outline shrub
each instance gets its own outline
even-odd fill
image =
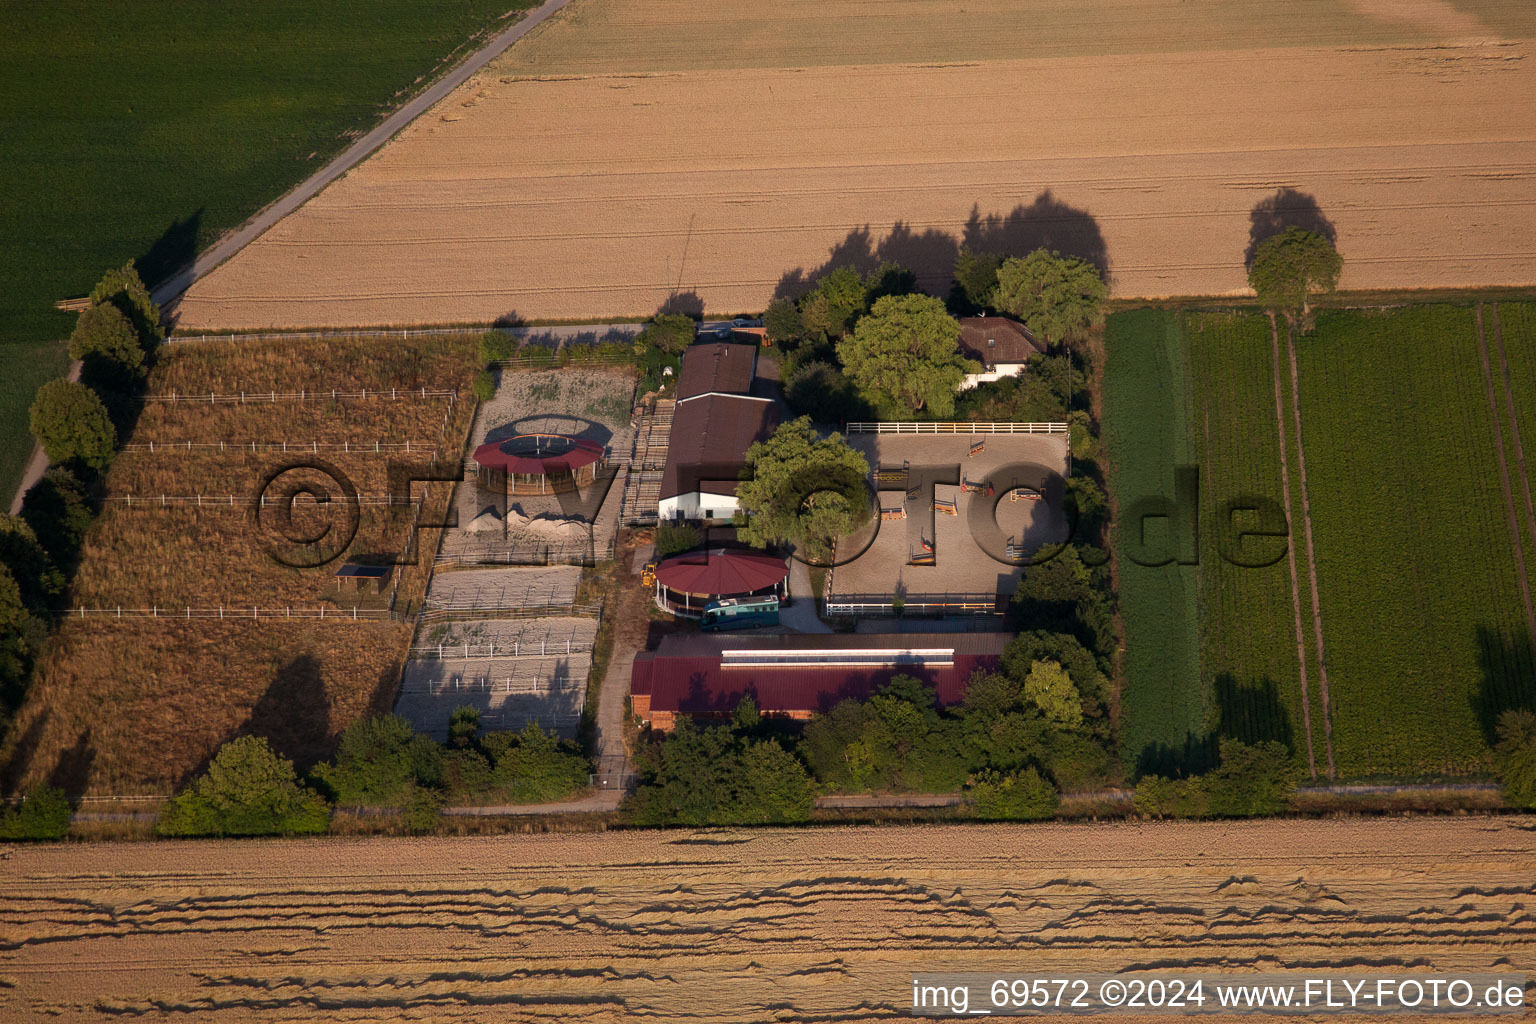
[[[1515,806],[1527,810],[1536,810],[1536,714],[1529,710],[1513,709],[1502,712],[1497,723],[1498,742],[1495,748],[1495,763],[1498,769],[1506,799]]]
[[[500,331],[488,331],[480,340],[480,361],[487,366],[514,358],[518,354],[519,341],[516,336]]]
[[[1111,765],[1109,754],[1102,744],[1083,734],[1058,733],[1053,736],[1048,745],[1047,766],[1058,787],[1065,791],[1084,790],[1103,786],[1108,783]]]
[[[64,578],[38,539],[34,530],[22,517],[0,513],[0,566],[10,570],[18,585],[23,603],[35,612],[53,608],[59,603],[65,588]]]
[[[1132,803],[1138,813],[1160,817],[1199,818],[1210,816],[1211,812],[1209,797],[1203,781],[1200,777],[1173,780],[1158,776],[1146,776],[1138,783]]]
[[[700,532],[692,526],[685,523],[675,523],[665,522],[658,525],[655,534],[655,556],[657,560],[691,550],[699,545],[702,540]]]
[[[71,358],[83,361],[82,379],[101,387],[120,388],[138,383],[143,377],[144,349],[132,323],[114,304],[93,305],[81,313],[70,339],[68,351]]]
[[[441,786],[443,778],[443,750],[427,736],[415,734],[410,724],[402,717],[394,714],[366,716],[352,724],[342,735],[333,764],[319,765],[313,773],[339,804],[380,805],[398,803],[411,787],[430,788]]]
[[[535,723],[531,722],[519,733],[495,733],[486,737],[486,747],[493,759],[492,786],[511,803],[542,803],[561,799],[585,787],[589,783],[590,763],[571,742],[561,740],[552,732],[545,732]]]
[[[489,370],[481,370],[475,375],[472,386],[473,392],[477,399],[483,402],[491,400],[494,396],[496,391],[496,379],[494,373]]]
[[[66,567],[72,565],[94,516],[84,485],[72,472],[62,467],[53,467],[25,494],[20,515],[57,567]]]
[[[697,333],[697,325],[693,319],[683,314],[659,314],[650,320],[637,337],[636,345],[671,355],[679,355],[694,341]]]
[[[223,745],[205,773],[165,805],[154,830],[162,836],[234,836],[321,833],[327,829],[331,809],[323,797],[299,785],[291,761],[276,754],[264,738],[246,735]]]
[[[42,785],[31,790],[18,807],[6,809],[0,816],[0,840],[55,840],[65,837],[70,826],[71,810],[69,801],[63,790],[52,786]]]
[[[1057,662],[1048,660],[1035,660],[1024,680],[1024,691],[1026,698],[1038,708],[1052,724],[1070,728],[1082,724],[1082,708],[1079,693],[1068,673]]]
[[[1251,745],[1224,738],[1220,743],[1220,766],[1205,777],[1212,813],[1223,816],[1242,817],[1280,814],[1287,810],[1299,777],[1299,770],[1288,749],[1282,743],[1267,741]]]
[[[58,463],[77,461],[93,470],[102,471],[110,464],[115,449],[116,433],[107,410],[98,396],[89,388],[77,382],[57,380],[43,385],[39,390],[30,409],[31,432],[41,445],[51,461]]]
[[[835,423],[866,418],[869,412],[853,381],[832,364],[821,360],[812,360],[798,365],[789,379],[785,389],[785,398],[795,412],[809,416],[818,423]]]
[[[1053,816],[1059,804],[1059,795],[1054,787],[1032,767],[1017,773],[1005,774],[990,770],[978,773],[970,782],[969,791],[973,812],[977,817],[990,820],[1040,820]]]
[[[442,794],[436,789],[411,785],[406,788],[401,821],[407,831],[417,834],[433,831],[440,824],[443,801]]]
[[[131,321],[144,349],[151,352],[165,337],[160,318],[160,312],[131,260],[121,268],[109,270],[91,291],[90,300],[93,305],[111,303]]]

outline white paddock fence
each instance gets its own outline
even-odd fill
[[[593,643],[588,641],[573,641],[567,638],[563,640],[513,641],[497,644],[493,642],[479,644],[463,643],[441,643],[434,645],[412,646],[409,657],[420,660],[478,660],[534,658],[591,653],[594,649]]]
[[[851,434],[1066,434],[1070,431],[1068,424],[1060,422],[872,422],[855,421],[844,424],[844,433]]]
[[[141,399],[146,402],[191,403],[206,404],[239,404],[291,402],[330,401],[357,399],[380,399],[389,400],[451,398],[458,393],[452,389],[432,389],[423,387],[418,389],[402,388],[342,390],[336,389],[302,390],[298,392],[275,392],[242,391],[227,393],[186,393],[174,392],[145,394]]]
[[[229,441],[154,441],[126,443],[119,450],[126,452],[173,453],[214,452],[232,454],[263,453],[297,453],[381,454],[388,453],[435,452],[441,446],[435,442],[412,441],[394,442],[355,442]]]
[[[385,609],[340,609],[320,607],[284,607],[276,608],[219,606],[208,608],[151,606],[147,608],[105,607],[88,607],[79,606],[66,612],[68,618],[104,618],[117,619],[140,618],[192,620],[207,620],[299,619],[332,622],[375,620],[390,620],[405,621],[405,617]]]

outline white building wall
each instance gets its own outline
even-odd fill
[[[1002,363],[994,365],[993,369],[986,372],[966,375],[961,384],[959,389],[964,390],[976,387],[980,383],[995,381],[1006,377],[1019,375],[1027,366],[1023,363]]]
[[[658,504],[658,516],[663,520],[712,518],[723,519],[732,517],[740,508],[735,496],[694,491],[673,497],[661,499]]]

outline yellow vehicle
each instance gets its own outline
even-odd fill
[[[643,566],[642,573],[642,584],[648,587],[654,586],[656,579],[655,575],[656,565],[655,561],[649,561]]]

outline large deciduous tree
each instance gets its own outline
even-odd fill
[[[687,315],[661,313],[652,318],[636,338],[637,345],[656,349],[671,355],[681,354],[694,341],[697,334],[697,326],[694,320]]]
[[[980,368],[958,350],[960,324],[946,312],[943,302],[925,294],[882,297],[858,322],[851,336],[838,343],[837,353],[849,376],[876,406],[894,407],[946,417],[953,414],[957,392],[965,374]]]
[[[76,461],[97,471],[103,470],[111,462],[116,442],[116,432],[106,408],[94,391],[79,382],[56,380],[43,385],[39,390],[30,408],[30,429],[52,462],[61,463]]]
[[[1342,268],[1342,258],[1327,237],[1320,233],[1293,226],[1259,244],[1249,271],[1249,282],[1264,307],[1284,314],[1292,324],[1304,330],[1309,328],[1311,320],[1310,298],[1315,294],[1326,294],[1335,291]]]
[[[737,535],[758,547],[787,542],[797,545],[811,558],[827,558],[835,541],[866,522],[870,513],[864,484],[870,471],[867,459],[835,433],[824,439],[817,434],[808,416],[781,425],[771,438],[751,445],[747,453],[748,478],[738,486],[738,504],[750,516]]]
[[[299,785],[292,762],[274,752],[265,738],[246,736],[227,742],[214,757],[206,773],[193,781],[184,791],[166,804],[155,827],[160,835],[256,835],[323,833],[329,824],[330,809],[323,797]]]
[[[1107,288],[1098,269],[1083,259],[1041,249],[1024,256],[1005,260],[997,270],[997,286],[992,299],[996,307],[1017,317],[1038,337],[1051,345],[1076,336],[1102,321]]]
[[[111,303],[130,319],[145,349],[153,350],[165,337],[159,310],[131,260],[121,268],[109,270],[92,290],[90,300],[93,305]]]

